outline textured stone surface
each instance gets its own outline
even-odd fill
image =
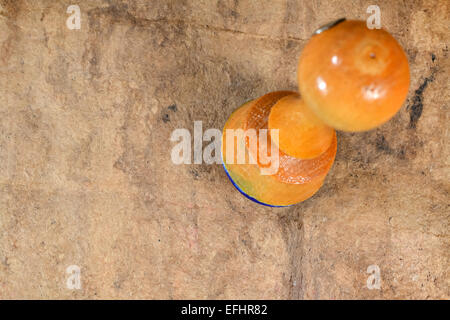
[[[283,209],[265,208],[246,200],[232,187],[220,165],[174,165],[170,159],[170,133],[176,128],[193,128],[193,120],[202,120],[204,128],[221,128],[229,114],[242,103],[272,90],[296,90],[296,59],[314,29],[338,17],[365,19],[370,1],[356,1],[343,5],[341,1],[162,0],[154,1],[81,1],[81,31],[66,28],[67,7],[75,1],[24,1],[0,0],[0,298],[237,298],[450,298],[449,248],[449,204],[450,178],[448,58],[449,16],[448,1],[379,1],[382,25],[396,37],[407,52],[411,69],[411,86],[407,103],[393,120],[375,131],[359,134],[340,133],[337,160],[324,186],[315,196],[302,204]],[[81,266],[82,290],[66,289],[66,268],[71,264]],[[367,289],[367,266],[377,264],[381,271],[381,290]]]

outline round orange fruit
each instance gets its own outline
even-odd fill
[[[401,107],[404,102],[408,92],[410,77],[407,57],[398,42],[387,32],[381,29],[368,29],[364,21],[343,21],[318,34],[313,35],[300,56],[298,68],[298,80],[300,93],[308,107],[324,122],[335,129],[352,132],[370,130],[384,123],[394,116]]]
[[[334,135],[334,129],[328,126],[315,115],[305,104],[298,94],[293,94],[280,99],[271,109],[268,121],[268,127],[270,130],[279,129],[279,141],[278,146],[280,150],[290,156],[301,159],[310,159],[315,158],[327,150],[332,142]]]

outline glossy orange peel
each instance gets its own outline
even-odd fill
[[[312,37],[303,50],[299,59],[298,72],[299,91],[307,106],[323,121],[328,125],[336,129],[346,131],[363,131],[372,129],[384,123],[394,116],[405,101],[409,87],[410,77],[407,57],[399,44],[389,33],[382,29],[368,29],[365,21],[344,21]]]
[[[268,121],[268,129],[279,129],[279,149],[290,156],[301,159],[312,159],[317,157],[326,151],[330,146],[335,135],[334,129],[328,126],[315,115],[306,105],[298,94],[293,94],[284,97],[277,101],[271,109]]]

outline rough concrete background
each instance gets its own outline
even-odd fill
[[[46,1],[0,0],[0,299],[21,298],[245,298],[300,299],[323,298],[450,298],[449,248],[449,202],[450,178],[448,58],[449,26],[449,1],[336,1],[263,0]],[[295,90],[297,57],[314,29],[336,18],[367,19],[366,8],[372,4],[380,5],[382,26],[392,33],[405,48],[410,62],[412,81],[407,103],[393,120],[375,131],[359,134],[339,133],[337,160],[323,188],[312,198],[297,206],[279,209],[262,207],[243,198],[232,186],[220,165],[174,165],[170,159],[170,133],[176,128],[193,129],[193,120],[202,120],[204,128],[222,128],[229,114],[244,102],[274,90]],[[66,269],[70,264],[81,267],[82,290],[68,290]],[[73,3],[81,7],[81,30],[68,30],[66,8]],[[367,289],[368,265],[378,265],[381,273],[381,290]]]

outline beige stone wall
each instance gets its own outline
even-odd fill
[[[339,133],[338,156],[324,187],[311,199],[290,208],[266,208],[246,200],[234,189],[220,165],[174,165],[170,158],[170,133],[176,128],[193,128],[193,120],[202,120],[205,128],[221,128],[232,111],[242,103],[272,90],[296,89],[296,59],[315,28],[339,17],[367,19],[366,9],[373,1],[229,0],[81,1],[81,30],[68,30],[66,8],[77,1],[31,1],[0,0],[0,298],[175,298],[269,298],[273,299],[354,298],[450,298],[449,247],[449,201],[450,179],[449,116],[448,1],[379,1],[382,26],[395,36],[407,52],[411,69],[411,88],[406,104],[392,121],[373,131],[360,134]],[[66,267],[77,264],[81,269],[82,290],[66,289]],[[369,290],[366,285],[368,265],[378,265],[381,272],[381,290]]]

